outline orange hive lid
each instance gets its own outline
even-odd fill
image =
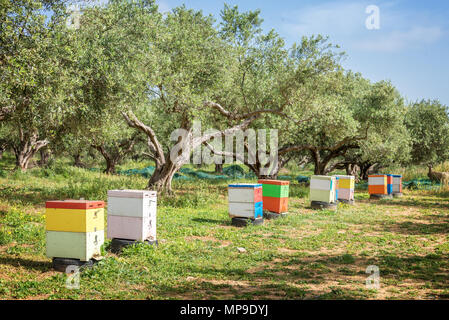
[[[275,180],[266,180],[260,179],[262,180],[258,180],[258,183],[263,184],[280,185],[289,185],[290,183],[289,181]]]
[[[72,209],[89,209],[104,208],[105,204],[104,201],[99,201],[79,200],[64,200],[60,201],[47,201],[46,204],[46,208],[51,208]]]
[[[384,174],[386,175],[370,175],[367,177],[385,177],[388,175]]]

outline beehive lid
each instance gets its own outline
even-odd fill
[[[311,179],[324,180],[331,180],[335,179],[335,177],[329,176],[325,176],[315,175],[311,177]]]
[[[372,178],[377,177],[385,177],[388,175],[370,175],[367,177],[374,177]]]
[[[402,175],[393,175],[395,174],[391,175],[395,178],[402,178]]]
[[[277,180],[259,180],[258,183],[261,184],[279,185],[289,185],[290,183],[289,181]]]
[[[262,187],[262,184],[232,184],[234,185],[230,185],[227,187],[232,188],[255,188]]]
[[[346,179],[351,180],[356,178],[354,176],[342,175],[336,175],[334,176],[340,179]]]
[[[158,196],[156,191],[142,190],[109,190],[108,193],[108,197],[125,198],[138,198],[140,199],[154,197]]]
[[[73,209],[86,209],[84,210],[91,209],[104,208],[105,204],[103,201],[99,201],[79,200],[63,200],[59,201],[47,201],[46,204],[46,208],[52,208]]]

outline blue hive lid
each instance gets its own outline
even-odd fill
[[[233,184],[235,185],[230,185],[227,187],[234,188],[255,188],[262,187],[262,184]]]

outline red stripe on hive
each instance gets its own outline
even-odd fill
[[[262,202],[263,200],[263,190],[260,186],[259,188],[255,188],[254,191],[254,200],[257,204],[257,202]]]
[[[77,200],[64,200],[62,201],[47,201],[46,204],[46,208],[50,208],[71,209],[90,209],[102,208],[106,207],[104,201],[99,201]]]
[[[263,179],[259,180],[258,181],[259,184],[263,184],[280,185],[289,185],[290,183],[289,181],[275,180],[261,180]]]

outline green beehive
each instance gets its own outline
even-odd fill
[[[263,187],[263,197],[284,198],[289,197],[289,185],[280,185],[264,184]]]

